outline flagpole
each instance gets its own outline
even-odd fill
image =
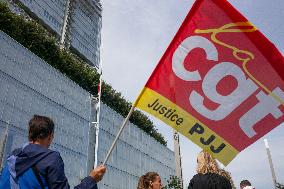
[[[140,99],[145,90],[145,86],[141,91],[138,97],[132,105],[132,106],[126,118],[125,118],[123,123],[122,124],[118,133],[109,150],[107,154],[103,163],[104,166],[108,160],[109,157],[113,150],[114,146],[115,146],[120,135],[124,128],[125,128],[126,124],[128,121]]]
[[[103,43],[101,43],[100,48],[100,56],[99,69],[100,79],[99,77],[98,100],[97,109],[96,128],[95,126],[96,131],[96,135],[95,152],[95,157],[94,168],[97,167],[98,163],[98,153],[99,137],[100,118],[101,103],[101,99],[102,83],[102,63],[103,65],[102,55],[101,55],[103,52]]]
[[[178,133],[175,129],[174,132],[173,136],[174,140],[174,152],[175,158],[176,172],[176,176],[180,179],[182,188],[183,188],[183,180],[182,175],[181,158],[180,150],[179,135]]]
[[[121,127],[120,128],[120,129],[109,150],[107,154],[103,163],[104,166],[108,160],[111,153],[112,153],[113,149],[116,144],[118,139],[126,125],[126,123],[127,123],[135,108],[135,103],[134,103],[131,108],[127,116],[124,120],[124,121]]]
[[[271,172],[274,185],[275,189],[277,189],[276,182],[277,184],[276,179],[276,177],[273,164],[271,155],[267,139],[264,139],[264,141],[266,149],[269,162]]]
[[[98,163],[98,158],[97,156],[98,152],[99,138],[98,134],[99,135],[100,118],[101,102],[101,95],[102,79],[102,72],[101,70],[99,85],[99,89],[97,109],[97,117],[95,129],[96,129],[95,135],[96,135],[95,151],[95,155],[94,168],[97,167]]]

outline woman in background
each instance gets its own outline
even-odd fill
[[[139,178],[138,186],[137,189],[162,189],[162,186],[161,179],[158,173],[154,172],[149,172],[145,174]]]
[[[232,189],[232,186],[229,179],[222,175],[228,174],[228,172],[225,173],[225,172],[220,169],[219,169],[218,165],[216,161],[208,152],[204,151],[203,151],[201,152],[200,152],[197,158],[197,174],[193,176],[193,177],[190,181],[188,188],[189,189]]]

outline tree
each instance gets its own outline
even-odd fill
[[[162,189],[182,189],[182,183],[180,179],[176,176],[171,175],[169,179],[167,181],[167,185]]]
[[[280,184],[281,183],[276,182],[276,188],[279,189],[284,189],[284,185]]]

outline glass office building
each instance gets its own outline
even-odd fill
[[[27,10],[31,16],[36,18],[44,25],[57,35],[58,39],[61,38],[64,22],[64,17],[66,13],[68,16],[66,20],[66,41],[75,52],[88,63],[93,66],[99,67],[100,51],[101,36],[100,34],[102,22],[102,15],[101,17],[102,10],[101,3],[97,0],[47,0],[49,1],[41,0],[19,0],[20,3],[25,6]]]
[[[54,121],[56,125],[54,142],[51,148],[60,152],[65,164],[65,172],[71,186],[75,186],[86,176],[92,168],[95,160],[96,131],[92,123],[95,119],[95,110],[93,102],[89,93],[70,80],[18,43],[4,33],[0,31],[0,138],[3,138],[6,128],[8,128],[8,135],[4,150],[4,160],[13,149],[21,146],[27,142],[27,124],[30,118],[35,114],[43,115],[51,117]],[[149,171],[156,171],[161,175],[163,182],[175,173],[173,152],[166,147],[162,145],[134,125],[129,123],[123,132],[107,164],[107,172],[104,178],[99,184],[99,189],[134,189],[137,185],[139,176]],[[124,118],[110,108],[102,104],[101,109],[100,124],[97,154],[98,162],[102,162]]]
[[[91,99],[90,94],[79,86],[19,44],[0,30],[0,126],[0,137],[2,137],[6,128],[9,129],[7,142],[4,149],[5,158],[14,149],[20,147],[28,141],[27,136],[27,124],[31,117],[35,114],[43,115],[51,117],[55,123],[55,136],[53,144],[51,148],[60,152],[65,164],[65,172],[72,187],[88,174],[87,168],[89,143],[89,135],[91,115]]]
[[[101,37],[100,33],[102,24],[101,11],[102,11],[100,3],[97,1],[83,0],[85,1],[79,0],[73,0],[71,4],[70,19],[69,21],[70,47],[77,51],[84,56],[89,63],[97,67],[99,66],[100,54],[99,48],[101,43]]]
[[[32,14],[32,16],[37,18],[46,26],[47,26],[59,36],[61,35],[61,30],[63,25],[64,15],[66,4],[66,0],[51,0],[47,1],[39,0],[19,0],[19,2],[23,4],[26,8],[27,11],[28,9],[29,14]]]

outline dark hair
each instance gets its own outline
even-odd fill
[[[154,182],[157,176],[159,176],[159,174],[155,172],[149,172],[139,178],[138,186],[137,189],[149,189],[150,185],[150,181],[153,182]]]
[[[240,186],[251,186],[251,183],[247,180],[243,180],[240,182]]]
[[[46,138],[53,133],[54,133],[54,123],[52,119],[48,117],[38,115],[34,115],[32,119],[29,122],[29,141],[35,141],[38,139],[44,139]]]

